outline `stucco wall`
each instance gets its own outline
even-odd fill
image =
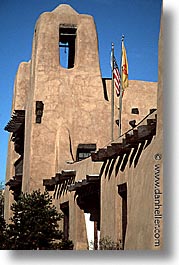
[[[15,79],[14,86],[14,90],[12,106],[12,114],[14,110],[23,110],[26,108],[27,96],[29,90],[30,84],[30,63],[28,62],[23,62],[19,65],[18,70]],[[8,182],[15,174],[14,164],[15,162],[19,157],[19,156],[14,150],[14,144],[11,140],[11,138],[12,134],[10,133],[8,145],[7,159],[6,168],[6,182]],[[5,187],[5,219],[8,221],[11,215],[10,207],[14,199],[13,194],[12,196],[12,191],[9,191],[9,187]]]

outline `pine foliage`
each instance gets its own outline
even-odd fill
[[[48,192],[41,193],[39,189],[38,191],[34,191],[30,194],[25,193],[21,195],[18,201],[12,204],[11,208],[13,215],[11,219],[11,223],[7,226],[7,249],[30,250],[37,250],[60,249],[72,249],[72,241],[63,241],[63,234],[61,230],[59,230],[58,222],[63,218],[62,214],[58,213],[55,207],[52,202],[52,198]]]

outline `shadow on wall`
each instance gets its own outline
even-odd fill
[[[137,126],[133,129],[124,134],[124,137],[119,138],[120,142],[114,142],[110,145],[104,148],[98,150],[98,151],[91,154],[93,163],[99,161],[103,162],[99,175],[101,176],[104,174],[105,178],[110,179],[115,167],[115,178],[119,172],[119,169],[122,173],[128,164],[130,168],[132,166],[136,167],[139,161],[143,151],[152,143],[153,138],[156,134],[156,127],[157,117],[155,114],[155,118],[145,119],[142,125]]]
[[[133,163],[134,167],[136,167],[138,163],[141,156],[143,150],[145,150],[150,143],[151,143],[152,139],[150,140],[145,142],[145,141],[139,144],[135,147],[130,150],[124,154],[122,154],[119,156],[114,158],[110,158],[110,159],[104,161],[100,171],[100,176],[102,176],[104,172],[105,178],[106,178],[110,179],[115,167],[115,177],[118,175],[119,171],[119,170],[123,172],[129,162],[129,167],[131,167]]]

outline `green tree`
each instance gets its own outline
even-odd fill
[[[11,219],[11,223],[7,227],[7,249],[35,250],[52,249],[72,249],[73,246],[71,241],[63,241],[63,234],[61,230],[59,230],[58,223],[63,217],[62,214],[58,213],[55,207],[52,203],[52,198],[47,191],[42,194],[38,189],[38,191],[34,191],[30,194],[25,193],[20,196],[19,200],[12,205],[11,210],[13,211],[13,215]]]
[[[107,236],[101,239],[100,240],[99,242],[100,250],[118,250],[120,249],[119,242],[115,242],[110,238],[112,237]]]
[[[98,250],[120,250],[122,249],[121,246],[120,240],[117,241],[119,242],[114,242],[111,238],[110,236],[106,236],[104,237],[99,240],[99,243]],[[90,248],[93,249],[94,249],[94,241],[91,241],[90,244]]]

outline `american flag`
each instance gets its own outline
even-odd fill
[[[113,71],[114,87],[115,87],[117,96],[121,95],[120,94],[120,91],[121,77],[120,73],[115,57],[114,58],[114,66]]]

